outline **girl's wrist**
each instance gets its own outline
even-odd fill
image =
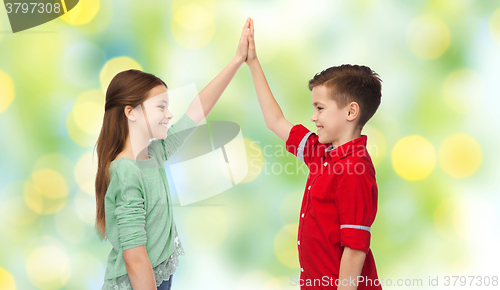
[[[236,56],[231,60],[230,64],[234,64],[238,66],[241,66],[245,61],[246,60],[242,57],[240,56]]]

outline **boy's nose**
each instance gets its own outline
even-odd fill
[[[317,119],[314,113],[311,118],[312,123],[313,122],[316,122]]]

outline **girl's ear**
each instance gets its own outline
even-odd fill
[[[124,110],[124,112],[127,118],[131,121],[136,121],[136,117],[134,113],[134,108],[131,106],[126,106]]]

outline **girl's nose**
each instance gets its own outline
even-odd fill
[[[167,114],[165,115],[168,120],[171,120],[173,117],[172,113],[168,110],[167,109]]]

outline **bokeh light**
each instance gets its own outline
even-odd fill
[[[205,1],[186,1],[189,3],[182,2],[184,5],[180,5],[181,1],[173,1],[172,5],[173,15],[171,23],[171,28],[172,36],[178,44],[188,49],[198,49],[208,44],[212,38],[215,32],[214,18],[215,10],[213,1]]]
[[[78,273],[78,275],[71,275],[68,281],[65,286],[65,288],[75,290],[98,289],[102,287],[102,281],[104,274],[105,268],[105,264],[101,261],[90,251],[80,251],[82,252],[77,252],[69,256],[71,265],[71,268],[74,273]]]
[[[87,224],[94,227],[96,215],[95,197],[94,195],[90,196],[87,192],[79,191],[75,195],[74,200],[73,198],[74,206],[76,212],[81,219]]]
[[[14,99],[14,84],[12,78],[6,73],[1,70],[0,71],[0,97],[1,95],[0,102],[0,113],[4,112],[11,104]]]
[[[415,56],[423,60],[428,60],[440,57],[448,48],[450,44],[450,32],[446,24],[439,18],[433,15],[424,15],[416,18],[410,24],[407,31],[407,38],[408,46]]]
[[[61,174],[52,169],[40,169],[35,171],[34,171],[30,179],[25,182],[24,189],[24,197],[28,206],[33,210],[42,214],[52,214],[57,212],[64,207],[68,199],[68,189],[66,180]]]
[[[36,211],[29,207],[22,195],[17,194],[22,191],[23,187],[23,182],[13,182],[6,185],[1,191],[1,196],[3,197],[3,201],[0,205],[0,215],[12,224],[17,226],[26,225],[30,224],[37,219],[40,212]]]
[[[392,150],[392,163],[396,173],[405,179],[411,181],[421,180],[427,177],[434,169],[436,161],[436,156],[434,147],[428,140],[421,136],[415,135],[407,136],[399,140],[394,146]]]
[[[254,180],[261,174],[264,167],[264,162],[265,158],[260,145],[254,140],[248,138],[244,138],[244,145],[245,145],[248,168],[248,172],[246,176],[240,183],[246,183],[250,182]]]
[[[16,290],[16,284],[14,278],[11,273],[10,273],[5,269],[1,267],[0,268],[0,289],[5,290]]]
[[[493,246],[494,242],[494,233],[490,230],[498,225],[498,214],[493,205],[483,198],[478,196],[467,196],[463,198],[461,213],[464,219],[457,221],[463,225],[458,232],[462,239],[467,239],[471,238],[478,245],[480,244]],[[489,224],[484,222],[485,220],[490,221]]]
[[[100,132],[100,128],[102,124],[102,119],[104,115],[103,104],[104,97],[99,90],[95,90],[86,92],[79,97],[73,108],[73,115],[76,125],[83,131],[88,134],[97,134]]]
[[[32,176],[34,185],[39,191],[42,195],[48,198],[54,199],[66,197],[68,193],[68,190],[65,179],[57,172],[51,169],[41,169],[33,172]]]
[[[72,188],[75,184],[73,172],[75,165],[73,161],[67,156],[63,154],[59,153],[50,153],[42,156],[37,160],[33,167],[33,172],[40,170],[46,169],[50,169],[56,172],[62,176],[66,183],[68,189]]]
[[[58,289],[65,285],[71,275],[70,261],[66,253],[58,247],[54,246],[44,246],[36,249],[30,254],[26,262],[26,268],[30,281],[39,288],[42,289],[52,290]]]
[[[77,98],[73,106],[66,119],[66,126],[68,134],[73,141],[83,147],[89,147],[95,144],[101,128],[104,115],[104,109],[105,97],[101,90],[91,90],[83,93]]]
[[[445,138],[439,148],[439,164],[444,171],[451,176],[457,178],[462,178],[470,176],[475,173],[482,163],[482,151],[481,146],[471,135],[460,133],[462,134],[457,134],[451,135]]]
[[[459,113],[469,113],[475,111],[481,107],[486,94],[485,82],[481,76],[475,72],[469,69],[462,69],[451,73],[446,79],[443,85],[443,96],[447,105],[453,110]]]
[[[82,243],[87,241],[93,238],[94,231],[93,231],[91,226],[86,223],[78,216],[73,207],[68,204],[55,215],[55,224],[59,234],[68,242],[74,244]]]
[[[274,247],[275,254],[279,262],[286,266],[290,268],[299,268],[298,255],[298,247],[296,238],[298,231],[298,224],[289,224],[285,226],[277,233],[273,243]]]
[[[100,47],[93,43],[88,41],[81,41],[69,44],[63,55],[63,61],[64,77],[69,80],[73,84],[84,88],[87,87],[96,87],[99,83],[98,73],[104,64],[105,62],[105,53]]]
[[[212,249],[220,246],[224,241],[228,233],[228,218],[224,212],[217,208],[211,207],[202,207],[200,208],[193,208],[185,216],[183,223],[186,230],[186,237],[190,244],[195,245],[201,249]]]
[[[102,91],[105,93],[109,84],[115,75],[124,70],[133,69],[142,70],[141,65],[131,58],[126,56],[118,57],[108,60],[101,70],[99,75],[101,86]]]
[[[13,241],[20,242],[35,234],[39,233],[43,226],[42,219],[39,218],[41,211],[34,210],[30,205],[26,199],[18,194],[23,192],[25,182],[21,180],[22,181],[13,181],[3,187],[0,191],[0,196],[2,200],[0,204],[0,232],[2,236]]]
[[[81,25],[86,24],[93,20],[100,8],[100,0],[85,0],[83,1],[79,1],[78,5],[77,5],[67,13],[61,16],[62,20],[71,25]]]
[[[363,130],[376,172],[379,208],[370,239],[379,277],[416,279],[439,275],[486,275],[497,271],[500,258],[499,197],[499,140],[490,128],[499,122],[497,78],[500,72],[500,2],[463,0],[399,1],[289,1],[153,0],[145,2],[126,0],[84,0],[65,16],[19,33],[11,33],[7,14],[0,14],[0,94],[1,153],[0,204],[0,289],[65,289],[84,290],[101,289],[111,243],[99,239],[94,228],[96,215],[95,186],[97,155],[92,152],[102,126],[106,89],[116,73],[132,68],[151,73],[166,81],[171,92],[192,83],[194,89],[175,96],[185,107],[172,107],[175,118],[181,117],[192,98],[214,79],[234,56],[243,24],[247,17],[254,18],[257,53],[269,85],[287,120],[314,130],[310,117],[312,110],[307,80],[327,67],[348,63],[367,65],[382,76],[382,104]],[[237,122],[247,151],[229,164],[233,173],[249,172],[241,182],[210,198],[184,206],[174,194],[172,204],[179,237],[185,249],[174,277],[174,289],[291,289],[291,278],[300,276],[297,252],[297,224],[308,174],[306,165],[285,150],[285,143],[265,126],[250,70],[243,63],[206,120]],[[169,183],[171,194],[177,191],[178,184]],[[190,185],[199,191],[206,192],[202,184]],[[227,163],[217,164],[227,172]]]
[[[362,134],[367,135],[367,149],[370,156],[375,167],[385,156],[386,154],[386,143],[385,138],[381,131],[373,126],[367,124],[364,127]]]
[[[296,190],[298,191],[293,191],[284,196],[279,206],[279,212],[280,218],[283,224],[289,224],[296,223],[299,218],[298,214],[301,209],[302,198],[304,193],[304,190]]]
[[[81,189],[88,194],[95,197],[95,180],[97,172],[97,158],[92,152],[88,152],[80,157],[75,167],[75,177],[78,184]],[[94,162],[92,159],[94,158]]]
[[[459,238],[459,233],[464,231],[464,222],[463,213],[464,205],[462,200],[458,198],[452,197],[445,199],[439,204],[435,210],[434,215],[434,221],[437,232],[443,237],[447,239],[454,240]]]
[[[500,8],[498,9],[496,9],[489,19],[489,27],[492,38],[494,39],[496,43],[500,46]]]
[[[387,239],[396,244],[404,244],[408,242],[412,235],[411,226],[415,220],[415,215],[418,211],[420,205],[416,199],[410,194],[403,195],[397,195],[392,197],[386,202],[382,206],[379,211],[390,217],[385,221],[386,225],[385,226],[395,230],[388,232]],[[375,226],[381,226],[381,222],[376,219],[374,223]]]

